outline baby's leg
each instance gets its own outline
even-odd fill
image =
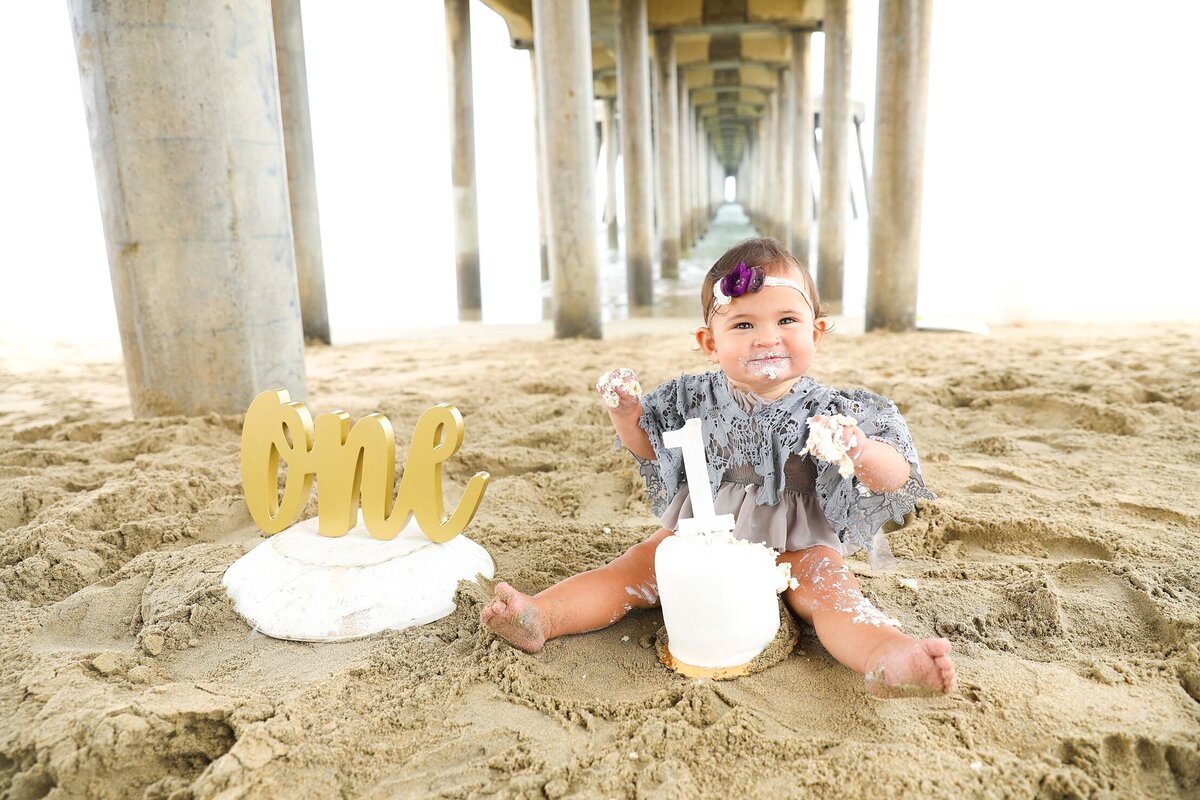
[[[866,676],[868,692],[884,697],[908,696],[924,693],[951,693],[955,687],[954,665],[949,656],[950,642],[945,639],[916,640],[906,635],[863,596],[858,582],[838,552],[829,547],[816,546],[800,551],[783,553],[778,560],[790,562],[798,587],[785,593],[785,602],[803,619],[813,625],[820,640],[839,662]]]
[[[494,599],[481,611],[481,621],[515,646],[530,653],[540,650],[545,641],[565,634],[585,632],[609,626],[626,615],[631,608],[651,608],[658,605],[658,592],[654,572],[654,557],[658,544],[673,532],[661,529],[648,539],[634,546],[606,565],[568,578],[531,597],[502,582],[496,585]]]

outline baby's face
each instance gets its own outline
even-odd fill
[[[719,365],[734,385],[771,399],[784,395],[811,366],[816,346],[823,333],[815,327],[812,311],[803,295],[794,289],[780,286],[765,286],[759,291],[741,295],[714,313],[709,326],[697,332],[697,340],[709,359]]]

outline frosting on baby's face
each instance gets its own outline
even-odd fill
[[[718,363],[732,383],[739,388],[772,399],[785,395],[811,365],[817,343],[823,332],[815,327],[812,311],[804,295],[789,286],[766,285],[759,291],[742,295],[714,311],[708,325],[697,332],[697,339],[703,351],[714,363]]]

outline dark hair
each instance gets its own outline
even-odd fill
[[[714,286],[741,262],[748,267],[760,266],[769,275],[782,276],[790,270],[799,272],[812,300],[814,323],[824,316],[816,286],[807,268],[776,239],[765,237],[744,240],[736,244],[718,259],[705,276],[701,289],[702,313],[706,326],[714,310]]]

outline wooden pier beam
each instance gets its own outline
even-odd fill
[[[593,101],[589,10],[587,0],[533,0],[534,31],[538,78],[538,102],[542,123],[542,161],[545,178],[548,257],[553,287],[554,337],[602,338],[595,219],[594,174],[595,169]]]
[[[460,320],[479,320],[481,316],[481,293],[473,112],[470,12],[469,0],[445,0],[448,71],[452,182],[455,217],[455,241],[458,312]]]
[[[817,283],[823,305],[828,305],[830,313],[841,313],[843,309],[844,271],[847,220],[846,215],[850,187],[849,176],[849,144],[852,35],[852,0],[825,0],[825,35],[824,82],[821,118],[821,185],[818,221]]]
[[[663,278],[677,278],[679,273],[680,245],[680,191],[678,129],[678,95],[676,50],[674,34],[668,30],[656,32],[654,36],[659,115],[657,129],[657,147],[656,170],[659,182],[660,271]]]
[[[68,0],[131,404],[135,416],[244,412],[259,391],[286,387],[294,401],[307,398],[303,335],[291,220],[270,0],[148,0],[138,3]]]
[[[302,323],[305,337],[331,344],[320,229],[301,13],[300,0],[272,0],[272,5],[280,101],[282,114],[292,226]]]
[[[650,95],[647,39],[648,35],[646,0],[619,0],[619,16],[617,42],[617,71],[624,181],[626,266],[629,302],[630,306],[649,306],[653,304],[654,192],[652,174],[652,143],[650,127]],[[584,46],[590,51],[590,42]]]
[[[870,237],[866,329],[913,330],[916,326],[916,308],[920,254],[921,221],[929,56],[930,52],[932,0],[890,0],[881,4],[879,24],[875,135],[871,197]]]

